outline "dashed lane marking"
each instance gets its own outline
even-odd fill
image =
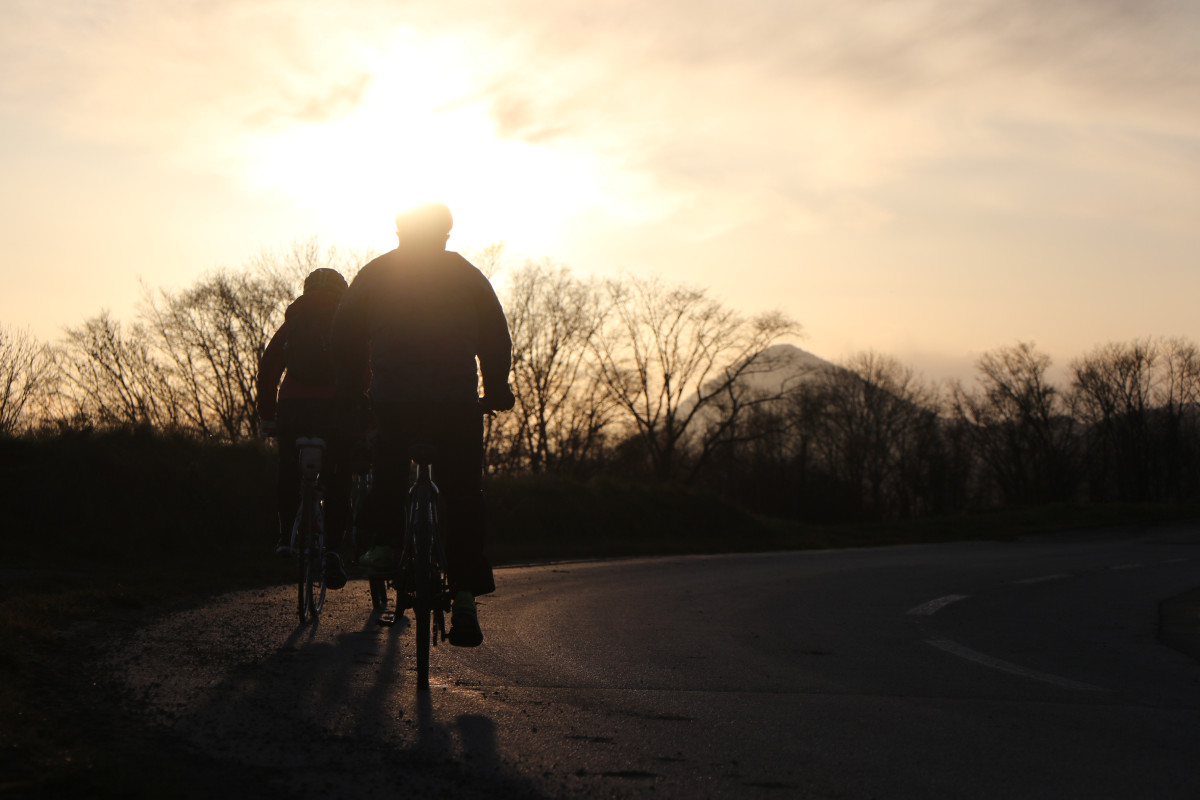
[[[942,638],[926,639],[928,644],[956,656],[980,665],[1019,676],[1077,691],[1094,692],[1105,692],[1109,690],[1089,684],[1034,670],[995,658],[971,649],[951,640]]]
[[[1018,580],[1014,581],[1014,584],[1029,585],[1053,581],[1072,577],[1066,573],[1059,573],[1061,574],[1056,574]]]
[[[969,597],[968,595],[959,595],[953,594],[934,599],[908,610],[906,614],[915,615],[931,615],[943,608],[953,603],[960,601]]]

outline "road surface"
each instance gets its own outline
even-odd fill
[[[330,596],[319,625],[297,626],[292,587],[229,594],[129,633],[94,666],[140,728],[194,767],[188,779],[231,796],[286,797],[316,790],[328,797],[1027,798],[1200,798],[1200,665],[1158,637],[1160,602],[1200,586],[1200,525],[1155,530],[875,549],[558,564],[500,570],[497,592],[480,603],[486,642],[475,651],[439,646],[433,653],[433,691],[416,693],[410,627],[379,628],[361,580]]]

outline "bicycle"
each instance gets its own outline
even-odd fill
[[[322,609],[326,594],[326,584],[324,570],[324,521],[322,507],[323,495],[319,480],[326,444],[322,438],[303,437],[296,440],[301,476],[301,500],[291,535],[291,548],[297,563],[298,611],[301,624],[317,619]]]
[[[386,609],[388,590],[394,588],[396,595],[394,611],[390,618],[382,615],[377,623],[388,628],[408,609],[413,609],[415,623],[418,691],[429,691],[429,649],[448,638],[445,615],[451,610],[452,602],[446,570],[446,554],[439,521],[439,492],[432,478],[433,448],[427,445],[413,447],[412,461],[417,465],[416,477],[409,489],[403,545],[398,565],[393,572],[370,574],[369,579],[373,608],[378,611]]]

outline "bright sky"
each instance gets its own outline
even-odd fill
[[[50,338],[104,309],[131,319],[141,280],[154,287],[185,287],[207,269],[244,264],[255,254],[313,236],[348,249],[392,247],[392,215],[411,200],[442,198],[456,213],[452,249],[474,249],[504,239],[510,254],[555,259],[582,274],[638,273],[699,285],[743,312],[783,309],[807,328],[801,346],[831,360],[868,349],[896,356],[932,378],[963,373],[983,351],[1029,339],[1062,364],[1100,344],[1151,335],[1200,337],[1200,4],[1192,0],[660,0],[515,0],[476,2],[365,0],[4,0],[0,42],[0,253],[4,269],[0,322]]]

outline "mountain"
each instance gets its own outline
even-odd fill
[[[810,379],[817,374],[838,369],[835,365],[809,352],[791,344],[777,344],[765,349],[760,357],[761,363],[771,367],[762,371],[756,371],[744,376],[741,382],[752,389],[771,393],[775,393],[786,387],[791,387]]]

